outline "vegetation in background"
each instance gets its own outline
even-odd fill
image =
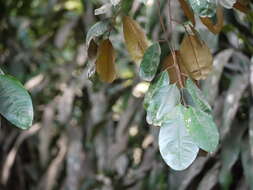
[[[82,0],[9,0],[0,4],[0,64],[5,74],[0,77],[0,98],[0,112],[3,117],[1,121],[0,138],[1,145],[0,152],[0,189],[26,190],[33,189],[66,189],[71,190],[88,189],[208,189],[242,189],[253,188],[252,179],[253,148],[252,127],[252,97],[253,91],[252,44],[252,2],[245,0],[234,1],[222,0],[218,3],[227,9],[216,7],[213,1],[207,0],[198,4],[193,0],[130,1]],[[175,170],[188,169],[178,172],[174,171],[166,166],[159,155],[159,147],[162,157]],[[13,124],[21,128],[28,128],[31,124],[34,110],[34,124],[26,131],[9,126]],[[18,120],[7,115],[14,113],[18,116]],[[29,96],[25,89],[32,95],[33,107]],[[198,152],[199,148],[212,153]],[[14,79],[9,74],[16,77],[24,86]],[[160,129],[149,125],[161,125]],[[179,141],[182,146],[173,146]],[[197,82],[200,78],[206,80]],[[218,145],[218,130],[220,138]]]

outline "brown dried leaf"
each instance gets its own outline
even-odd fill
[[[88,47],[88,51],[87,49],[88,54],[88,58],[91,59],[95,59],[97,55],[98,47],[94,40],[92,39]]]
[[[179,2],[181,6],[181,7],[183,10],[186,17],[191,21],[194,26],[195,26],[195,19],[193,11],[189,5],[186,1],[187,0],[179,0]]]
[[[101,42],[98,48],[98,56],[96,62],[96,70],[100,78],[103,82],[107,82],[110,83],[116,78],[115,63],[115,52],[113,48],[112,44],[109,39],[106,39]]]
[[[138,23],[128,16],[124,16],[123,19],[123,29],[125,41],[128,51],[133,60],[137,63],[139,63],[141,60],[145,52],[148,47],[148,41],[144,32]]]
[[[162,70],[166,70],[167,69],[169,76],[171,85],[177,82],[177,84],[178,86],[180,81],[179,77],[181,76],[182,84],[184,86],[187,75],[188,75],[186,70],[182,63],[182,62],[179,51],[175,51],[175,52],[172,53],[164,59],[162,66]],[[178,64],[180,73],[179,72],[180,76],[177,74],[176,64]],[[173,53],[174,53],[175,57],[176,60],[173,59]]]
[[[213,59],[212,55],[208,46],[195,35],[192,35],[186,34],[181,44],[180,49],[180,55],[182,59],[182,63],[185,68],[188,72],[191,77],[192,78],[196,80],[205,79],[210,72],[212,71]]]
[[[217,9],[216,13],[217,21],[216,19],[216,23],[215,25],[209,17],[200,17],[200,18],[202,22],[212,33],[217,34],[222,30],[223,26],[224,18],[223,11],[222,7],[218,6]]]

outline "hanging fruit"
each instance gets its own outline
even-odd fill
[[[198,80],[205,79],[207,76],[212,70],[213,58],[210,50],[204,41],[200,40],[198,36],[194,34],[186,34],[181,44],[180,49],[180,58],[181,56],[183,66],[184,66],[191,78]]]
[[[142,59],[145,52],[148,47],[148,41],[144,32],[138,23],[128,16],[124,16],[123,19],[123,29],[125,41],[125,43],[127,47],[127,49],[132,59],[138,64],[139,64]]]
[[[116,78],[115,61],[115,52],[113,47],[112,44],[109,39],[106,39],[101,42],[98,48],[98,55],[95,65],[96,63],[96,71],[98,74],[101,81],[110,83]]]

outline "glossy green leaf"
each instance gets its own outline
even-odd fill
[[[147,109],[152,98],[155,92],[160,88],[168,85],[170,81],[169,78],[168,72],[166,71],[164,71],[156,77],[154,81],[151,82],[153,83],[151,83],[147,92],[144,99],[144,108]]]
[[[148,81],[152,81],[155,76],[160,60],[161,51],[160,46],[158,42],[156,42],[148,48],[145,52],[140,66],[140,70],[139,74],[142,79]]]
[[[186,88],[189,93],[189,95],[192,97],[186,96],[188,95],[185,96],[186,100],[190,101],[190,105],[196,108],[197,109],[201,110],[205,112],[209,112],[209,114],[212,110],[211,111],[211,106],[209,104],[206,100],[203,93],[202,92],[193,82],[192,80],[188,79],[186,82]],[[192,100],[189,100],[190,99]]]
[[[86,45],[89,46],[90,41],[94,38],[102,35],[108,31],[110,27],[110,22],[108,20],[105,20],[98,22],[91,27],[87,33],[86,40]]]
[[[9,121],[16,126],[22,129],[27,129],[32,125],[33,117],[33,108],[31,98],[27,91],[19,81],[12,77],[7,75],[0,75],[0,112],[2,116],[3,116]]]
[[[197,145],[196,145],[187,131],[184,120],[183,113],[185,108],[181,105],[177,105],[173,110],[168,116],[168,120],[162,124],[159,134],[159,149],[162,157],[165,161],[172,169],[177,170],[183,170],[190,166],[195,159],[198,153],[199,149]]]
[[[192,107],[190,107],[185,110],[184,114],[184,118],[186,127],[187,128],[190,135],[196,144],[202,149],[208,152],[212,152],[215,151],[219,142],[219,134],[216,125],[213,120],[212,116],[200,110],[196,109]]]
[[[167,120],[168,113],[170,113],[173,108],[179,103],[180,103],[180,93],[176,85],[175,84],[171,85],[168,84],[156,90],[153,96],[147,109],[147,114],[146,118],[147,122],[151,125],[160,126],[163,122],[163,121]]]
[[[196,14],[201,17],[211,17],[215,15],[216,11],[216,0],[188,0],[190,5],[191,5],[192,8],[195,13]]]

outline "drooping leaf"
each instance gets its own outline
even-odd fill
[[[86,44],[88,48],[89,45],[91,40],[95,38],[96,37],[100,36],[107,32],[110,28],[110,24],[109,20],[105,20],[98,22],[91,27],[87,33],[86,40]]]
[[[181,44],[180,49],[180,55],[182,59],[182,63],[190,76],[194,79],[197,80],[205,79],[212,70],[213,60],[213,58],[210,50],[206,44],[200,39],[199,39],[197,35],[187,34],[184,38]]]
[[[10,76],[6,75],[0,75],[0,111],[1,115],[7,119],[10,122],[16,126],[22,129],[27,129],[32,125],[33,117],[33,107],[31,98],[29,94],[20,82],[14,78]]]
[[[179,0],[179,4],[180,3],[182,10],[183,8],[184,13],[189,20],[191,21],[194,26],[195,24],[195,19],[194,14],[192,8],[191,8],[186,0]]]
[[[187,128],[189,133],[193,140],[199,147],[200,148],[208,152],[212,152],[215,151],[219,142],[219,134],[216,125],[213,120],[212,116],[200,110],[198,110],[190,106],[190,107],[185,110],[184,113],[184,119],[186,127]]]
[[[193,10],[198,16],[203,17],[211,17],[215,15],[216,9],[216,0],[188,0],[188,1],[191,6]]]
[[[155,76],[160,60],[161,51],[160,46],[158,42],[157,42],[152,45],[146,50],[144,55],[140,66],[140,70],[139,74],[142,79],[148,81],[152,81]]]
[[[188,75],[186,70],[182,62],[179,51],[175,51],[173,52],[163,60],[162,67],[163,70],[167,69],[166,70],[168,71],[170,79],[170,83],[172,84],[176,83],[178,87],[180,87],[184,86],[184,83],[187,75]],[[181,79],[182,84],[180,84],[180,77]],[[178,65],[178,73],[176,68]]]
[[[222,31],[224,20],[223,10],[219,5],[217,8],[216,19],[216,23],[213,23],[212,19],[208,17],[200,17],[200,18],[202,22],[212,33],[216,34],[220,33],[221,29]]]
[[[170,82],[170,80],[167,72],[165,71],[163,72],[156,77],[154,81],[151,82],[153,83],[151,83],[147,92],[144,99],[144,108],[147,109],[151,100],[155,93],[159,88],[163,88],[163,87],[168,85]]]
[[[169,112],[179,103],[180,103],[180,93],[176,85],[175,84],[171,85],[168,84],[156,90],[151,100],[147,109],[147,114],[146,119],[147,121],[150,125],[161,126],[161,125],[167,118]]]
[[[99,77],[103,82],[107,82],[109,83],[113,81],[116,77],[115,62],[115,53],[112,45],[109,39],[106,39],[101,42],[98,48],[98,57],[95,64],[96,64],[96,70],[99,75]]]
[[[144,32],[138,23],[128,16],[124,16],[123,19],[123,29],[125,41],[125,43],[127,47],[127,49],[132,59],[138,64],[142,59],[145,52],[148,47],[148,42],[146,36]]]
[[[202,111],[211,113],[211,107],[206,100],[203,93],[201,91],[193,82],[192,80],[188,79],[186,82],[186,88],[188,91],[190,95],[194,105],[190,105],[196,108],[197,109],[202,110]]]
[[[181,105],[177,105],[168,115],[168,118],[162,125],[160,129],[159,136],[159,149],[163,159],[172,169],[177,170],[183,170],[190,166],[195,159],[198,153],[199,149],[197,145],[193,141],[186,129],[184,121],[183,114],[185,108]]]

